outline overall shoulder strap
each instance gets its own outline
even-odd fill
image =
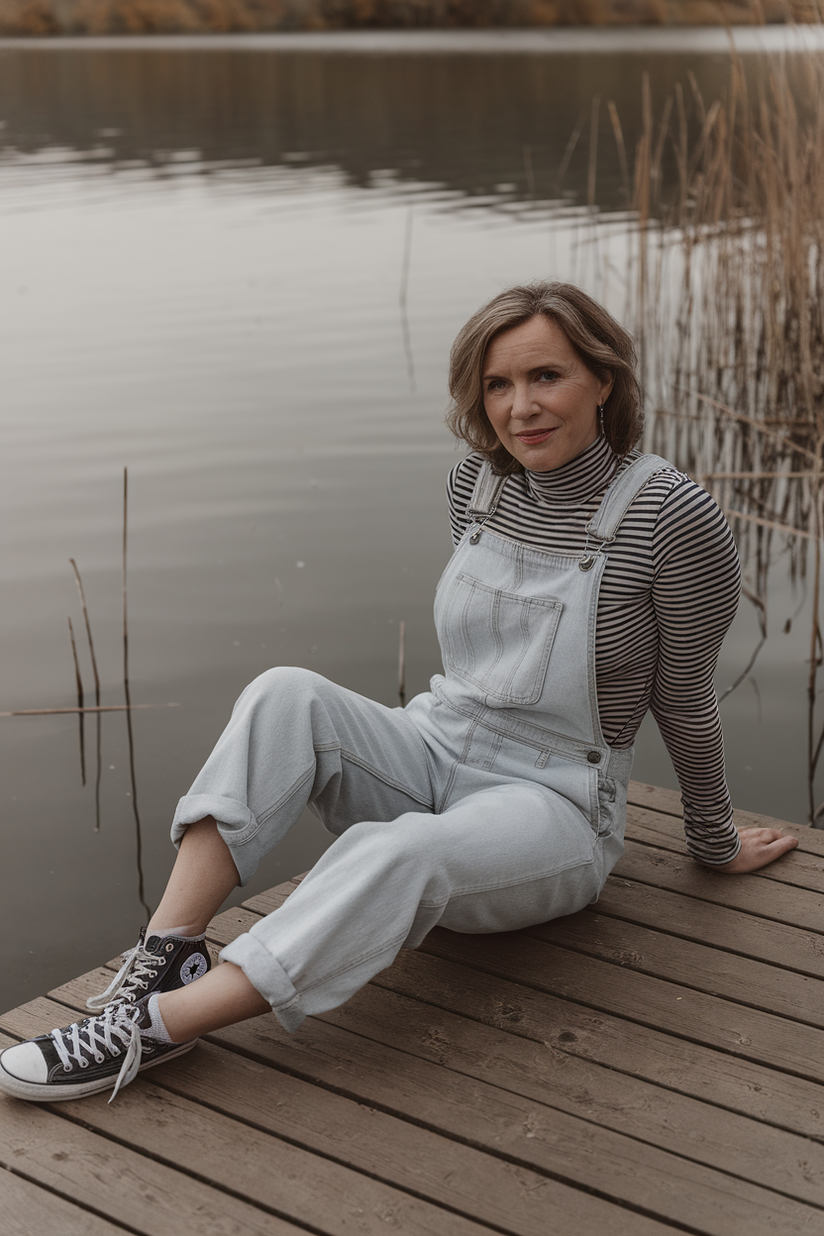
[[[472,519],[487,518],[494,514],[507,476],[501,476],[494,473],[488,460],[484,460],[478,475],[467,509],[467,513]]]
[[[598,509],[586,529],[588,536],[600,542],[612,540],[630,505],[650,479],[659,472],[675,467],[669,461],[658,455],[645,454],[619,473],[610,484]]]

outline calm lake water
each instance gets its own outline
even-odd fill
[[[129,639],[132,700],[153,707],[133,714],[134,784],[124,713],[105,715],[85,722],[86,785],[82,785],[76,717],[0,717],[2,861],[3,1007],[21,1002],[131,946],[141,923],[134,788],[146,902],[156,905],[170,863],[169,820],[247,681],[272,664],[302,664],[390,705],[397,702],[398,623],[406,622],[407,695],[423,690],[440,663],[430,615],[433,588],[449,552],[443,479],[459,455],[443,425],[447,355],[454,333],[481,301],[511,282],[549,275],[579,281],[620,315],[626,302],[627,200],[606,107],[615,100],[631,151],[639,128],[642,72],[649,72],[654,105],[691,72],[707,99],[724,89],[730,60],[718,32],[621,32],[609,41],[598,31],[552,38],[468,36],[106,41],[0,45],[0,349],[2,369],[2,710],[71,707],[77,700],[67,617],[73,620],[87,704],[94,702],[92,673],[70,557],[83,575],[105,703],[122,703],[122,482],[129,471]],[[788,633],[771,636],[751,679],[723,704],[732,792],[738,805],[799,821],[805,820],[805,597],[793,591],[777,559],[769,624],[778,633],[799,612]],[[309,866],[327,843],[321,826],[310,816],[235,901]],[[757,635],[754,611],[746,606],[726,644],[717,678],[721,690],[743,669]],[[653,725],[644,724],[634,775],[661,784],[677,784]],[[590,116],[599,95],[597,177],[591,181]]]

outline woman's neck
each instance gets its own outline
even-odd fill
[[[604,436],[599,435],[593,443],[574,459],[560,467],[548,472],[525,471],[526,484],[532,497],[543,503],[578,503],[586,500],[601,491],[613,476],[620,461],[619,457],[613,452]]]

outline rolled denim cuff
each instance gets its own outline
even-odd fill
[[[259,838],[260,824],[247,805],[241,801],[216,795],[192,794],[180,798],[171,827],[171,838],[174,845],[178,846],[188,826],[208,816],[215,819],[220,834],[229,849],[238,871],[241,886],[246,885],[254,873],[264,853]]]
[[[306,1017],[300,1006],[300,997],[285,970],[265,946],[248,933],[244,933],[222,949],[220,955],[221,961],[228,961],[240,967],[249,981],[270,1004],[277,1018],[287,1032],[293,1033]]]

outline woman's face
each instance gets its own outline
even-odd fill
[[[577,458],[598,436],[598,406],[604,402],[612,389],[613,379],[603,382],[587,368],[560,327],[546,317],[539,315],[494,337],[487,350],[482,373],[484,407],[491,425],[505,449],[528,470],[547,473]]]

